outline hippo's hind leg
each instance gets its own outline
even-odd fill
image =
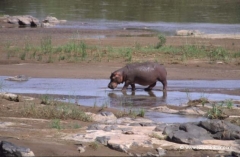
[[[131,84],[132,90],[133,91],[135,91],[135,84]]]
[[[163,84],[163,92],[166,92],[167,90],[167,80],[166,79],[160,82]]]
[[[143,90],[148,91],[152,90],[153,87],[155,87],[156,83],[155,81],[154,83],[148,86],[148,87]]]

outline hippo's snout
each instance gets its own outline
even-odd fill
[[[112,85],[109,83],[108,88],[113,89],[114,89]]]
[[[115,89],[117,87],[117,83],[111,82],[108,84],[108,88],[113,89]]]

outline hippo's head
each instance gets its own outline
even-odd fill
[[[115,89],[116,88],[118,84],[123,83],[123,77],[121,72],[115,72],[111,74],[110,79],[110,83],[108,84],[108,88],[113,89]]]

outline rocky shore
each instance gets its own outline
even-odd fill
[[[227,120],[210,119],[205,121],[186,123],[167,123],[155,122],[146,118],[126,116],[120,117],[116,117],[118,111],[113,111],[101,108],[101,109],[95,108],[96,112],[90,112],[86,110],[85,114],[91,117],[91,122],[85,122],[82,127],[74,129],[70,128],[58,129],[49,128],[49,124],[41,129],[34,124],[32,124],[37,122],[40,127],[45,123],[50,123],[51,120],[46,119],[36,119],[29,117],[22,117],[20,113],[16,110],[22,110],[22,107],[26,106],[26,102],[34,102],[38,105],[45,107],[45,105],[36,103],[39,102],[36,98],[32,98],[15,94],[1,93],[1,100],[0,125],[1,137],[0,154],[7,156],[8,155],[27,156],[40,155],[35,153],[31,146],[26,147],[18,146],[8,141],[9,137],[14,138],[19,140],[18,143],[27,139],[36,140],[41,137],[42,141],[48,141],[52,139],[59,142],[68,141],[76,144],[72,144],[76,150],[75,154],[82,155],[91,154],[91,149],[98,151],[103,147],[122,153],[128,156],[165,156],[172,155],[176,152],[183,156],[189,153],[196,155],[203,151],[209,155],[213,154],[221,156],[240,156],[240,126],[231,123]],[[158,111],[169,112],[173,114],[179,114],[178,112],[173,112],[167,109]],[[75,120],[61,120],[61,123],[69,123]],[[14,112],[16,117],[12,117],[8,112]],[[186,109],[185,108],[185,113],[193,114]],[[82,122],[78,121],[81,125],[82,125]],[[93,109],[94,107],[89,107]],[[3,137],[8,137],[7,139]]]

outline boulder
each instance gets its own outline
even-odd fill
[[[229,122],[223,120],[219,120],[216,119],[212,120],[202,121],[199,123],[199,127],[200,126],[210,132],[211,132],[213,138],[218,139],[229,140],[233,140],[240,139],[240,127]]]
[[[93,121],[99,122],[102,123],[110,123],[108,124],[112,123],[115,123],[117,119],[117,118],[113,113],[109,112],[103,112],[96,114],[88,112],[86,112],[86,114],[92,117]]]
[[[61,22],[55,17],[49,16],[48,16],[41,22],[46,23],[55,23],[56,24]]]
[[[59,20],[55,17],[49,16],[47,16],[42,22],[41,26],[44,27],[50,27],[60,23],[64,23],[67,21],[65,20]]]
[[[3,21],[8,23],[13,24],[20,26],[38,27],[40,26],[45,27],[49,27],[53,26],[57,24],[66,22],[66,20],[58,20],[56,17],[48,16],[41,22],[36,18],[30,15],[26,15],[10,16],[8,15],[3,17],[4,20]]]
[[[19,96],[15,94],[9,93],[0,93],[0,96],[2,96],[2,98],[7,100],[12,101],[19,102],[20,100],[19,101]]]
[[[164,123],[162,124],[157,125],[155,129],[153,131],[159,132],[163,132],[164,128],[168,125]]]
[[[194,36],[204,34],[200,32],[201,31],[195,30],[177,30],[175,34],[177,35],[175,36]]]
[[[13,24],[15,24],[21,26],[28,26],[35,27],[40,26],[40,23],[38,19],[32,16],[28,15],[24,15],[20,16],[8,16],[7,18],[7,22]]]
[[[93,124],[89,126],[88,125],[87,130],[103,130],[103,127],[101,125],[97,124]]]
[[[0,156],[3,157],[12,157],[10,156],[16,157],[20,157],[25,156],[23,157],[31,156],[35,156],[33,152],[28,148],[17,146],[9,142],[5,141],[0,141]]]
[[[102,137],[98,137],[97,136],[96,141],[106,146],[107,145],[109,140],[110,140],[110,137],[108,136],[100,136]]]
[[[201,141],[204,140],[208,139],[212,139],[212,138],[208,132],[204,129],[200,127],[195,124],[191,123],[187,123],[185,124],[177,124],[168,126],[167,125],[163,131],[163,134],[167,135],[167,140],[178,143],[187,144],[201,144]]]
[[[233,140],[240,139],[240,127],[229,122],[221,120],[208,120],[204,121],[200,121],[199,123],[194,123],[176,124],[164,127],[163,134],[167,135],[167,140],[178,143],[189,144],[201,144],[203,140],[217,139],[226,140]]]
[[[5,80],[12,81],[28,81],[29,77],[28,77],[25,75],[15,75],[17,76],[10,77],[5,79]]]

